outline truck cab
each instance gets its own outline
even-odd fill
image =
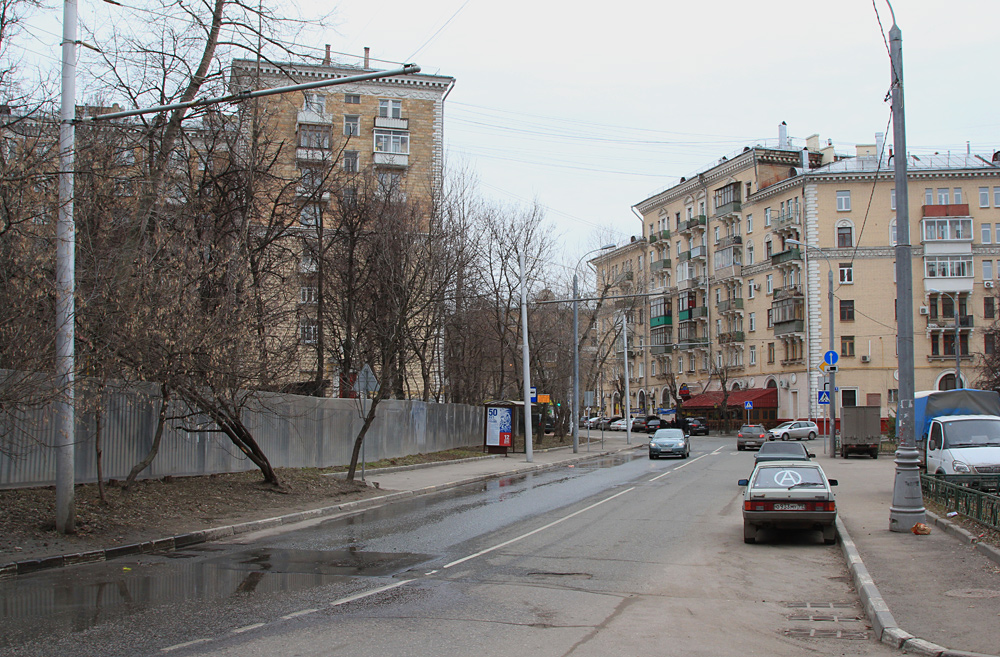
[[[931,420],[927,435],[926,452],[927,473],[938,474],[1000,474],[1000,418],[995,415],[950,415],[937,417]]]

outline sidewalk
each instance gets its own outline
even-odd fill
[[[926,536],[888,531],[895,468],[892,457],[884,454],[879,460],[858,457],[847,460],[824,456],[820,441],[810,445],[829,477],[840,480],[836,492],[841,542],[855,584],[877,636],[906,653],[952,657],[1000,654],[1000,553],[992,549],[996,562],[961,537],[962,530],[944,520],[927,516],[933,532]],[[580,451],[575,455],[570,447],[534,451],[532,464],[526,462],[524,453],[370,471],[365,478],[373,485],[391,492],[364,500],[163,539],[134,547],[133,553],[158,549],[169,549],[358,510],[460,485],[568,465],[595,456],[643,448],[648,438],[645,434],[633,434],[629,445],[624,432],[604,432],[605,443],[601,449],[600,432],[592,432],[589,452],[585,432],[580,437]],[[112,558],[130,553],[117,548],[79,555],[66,555],[28,564],[0,565],[0,578],[51,567]],[[735,436],[730,436],[735,454]]]

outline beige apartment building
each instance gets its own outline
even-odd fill
[[[643,220],[642,231],[630,244],[592,260],[600,275],[614,279],[628,265],[644,299],[643,312],[631,312],[635,335],[630,337],[630,408],[649,412],[674,406],[669,392],[673,385],[689,396],[716,390],[777,389],[777,409],[756,416],[763,420],[823,418],[829,408],[817,402],[826,377],[818,368],[830,347],[828,278],[832,275],[834,294],[834,349],[838,354],[837,405],[880,405],[883,417],[894,416],[898,388],[895,301],[895,195],[890,147],[882,144],[858,145],[851,155],[838,154],[815,135],[806,139],[805,148],[794,146],[781,125],[777,147],[753,146],[633,206]],[[955,387],[956,308],[962,384],[973,385],[976,379],[977,355],[992,352],[997,308],[996,285],[1000,276],[1000,154],[959,153],[908,158],[910,242],[913,246],[913,275],[916,390]],[[620,411],[614,393],[606,400],[605,412]],[[605,328],[618,325],[603,318]]]
[[[285,179],[300,181],[298,189],[301,201],[300,228],[302,240],[315,239],[317,225],[336,221],[338,203],[350,202],[352,194],[375,193],[408,202],[429,213],[442,184],[444,140],[444,102],[456,82],[453,77],[412,73],[266,97],[265,107],[272,140],[285,144],[279,164]],[[374,71],[366,49],[363,65],[354,66],[332,63],[327,45],[327,58],[321,63],[270,63],[253,60],[233,60],[232,78],[235,88],[271,88],[358,75]],[[319,324],[317,320],[316,259],[303,255],[299,273],[300,283],[298,330],[302,356],[301,380],[307,381],[315,375]],[[342,382],[333,377],[331,393],[337,395]],[[422,385],[417,377],[410,377],[416,386]]]

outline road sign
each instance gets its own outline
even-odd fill
[[[834,350],[830,350],[824,353],[824,362],[829,365],[835,365],[838,361],[839,357],[838,353]]]
[[[823,390],[818,392],[818,403],[822,405],[824,404],[829,405],[830,403],[830,395],[829,391]]]
[[[753,402],[751,401],[745,401],[744,404],[744,408],[747,410],[752,410],[753,408]]]
[[[817,369],[825,374],[835,373],[839,371],[839,365],[833,365],[823,362],[818,365]]]
[[[367,396],[368,393],[378,391],[379,387],[378,381],[369,365],[366,362],[361,371],[357,376],[354,387],[355,392],[361,393],[363,395]]]
[[[551,399],[550,394],[539,394],[541,395],[536,395],[538,403],[551,403]]]
[[[532,386],[531,388],[530,386],[530,398],[531,403],[537,403],[537,391],[536,387]]]

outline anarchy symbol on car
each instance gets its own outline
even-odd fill
[[[784,470],[777,472],[774,479],[777,484],[782,486],[789,487],[800,484],[802,480],[802,476],[798,472],[789,470]]]

